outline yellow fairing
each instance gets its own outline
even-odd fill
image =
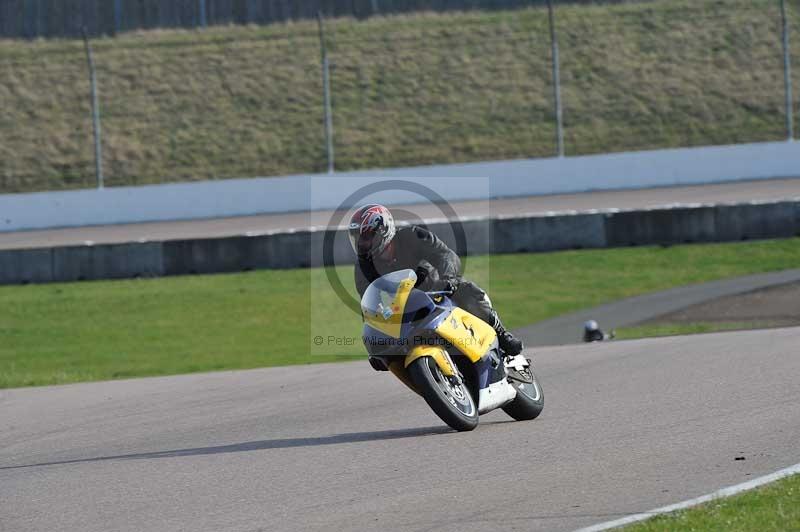
[[[380,314],[364,313],[364,321],[379,331],[393,338],[400,338],[401,333],[402,319],[405,308],[409,295],[414,287],[415,281],[413,277],[400,282],[397,291],[391,301],[385,302],[384,306],[393,312],[386,318]]]
[[[406,368],[413,362],[419,358],[428,356],[434,359],[443,374],[447,376],[454,376],[455,372],[444,350],[440,347],[422,345],[412,349],[410,353],[406,356],[404,364]]]
[[[496,333],[492,327],[482,320],[460,308],[455,308],[451,313],[436,329],[437,333],[450,342],[473,362],[478,362],[488,351],[496,338]]]

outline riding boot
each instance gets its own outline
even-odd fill
[[[512,333],[505,329],[496,311],[493,311],[494,319],[493,327],[497,334],[499,346],[506,356],[513,357],[521,353],[524,348],[523,342],[519,339],[515,337]]]

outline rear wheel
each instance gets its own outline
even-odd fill
[[[417,359],[409,365],[407,369],[409,376],[429,406],[447,425],[458,431],[471,431],[478,425],[478,411],[474,399],[463,380],[458,377],[449,377],[443,374],[434,360],[430,357],[425,356]]]
[[[542,389],[533,371],[532,366],[521,369],[508,368],[508,377],[511,384],[517,391],[517,396],[512,402],[502,408],[508,415],[518,421],[534,419],[540,415],[544,406],[544,398]]]

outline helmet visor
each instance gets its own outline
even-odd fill
[[[350,242],[356,254],[363,257],[367,257],[371,256],[380,249],[383,243],[383,238],[379,231],[369,229],[363,232],[360,227],[351,227],[348,232]]]

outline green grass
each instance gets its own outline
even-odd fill
[[[260,27],[218,27],[202,31],[166,30],[133,33],[94,41],[103,119],[105,169],[109,185],[197,180],[324,171],[325,164],[319,42],[315,22],[298,22]],[[555,152],[549,38],[545,9],[408,15],[327,21],[326,34],[332,69],[333,113],[337,166],[340,170],[551,155]],[[784,135],[782,66],[778,2],[771,0],[664,0],[620,5],[558,6],[557,22],[560,41],[567,154],[783,139]],[[0,192],[74,188],[93,185],[93,170],[88,81],[82,44],[76,41],[0,41]],[[800,11],[790,4],[792,31],[800,30]],[[794,57],[800,57],[800,39],[792,39]],[[800,65],[795,65],[795,84],[800,86]]]
[[[649,532],[666,531],[677,532],[704,531],[747,532],[779,532],[800,530],[800,475],[794,475],[763,487],[732,497],[718,500],[687,510],[658,516],[638,524],[623,528],[624,532]]]
[[[325,281],[322,269],[304,270],[267,270],[246,273],[133,280],[0,287],[0,388],[228,369],[323,362],[364,357],[359,339],[361,318],[343,307]],[[592,250],[469,258],[466,274],[487,289],[509,328],[516,327],[628,296],[727,277],[793,268],[800,264],[800,238],[746,243]],[[354,338],[354,345],[314,347],[313,336]],[[346,286],[352,285],[352,269],[344,267],[340,272]]]
[[[616,339],[630,339],[681,335],[700,334],[738,330],[759,329],[773,327],[775,323],[768,321],[751,321],[749,322],[703,322],[681,323],[659,323],[621,328],[616,331]]]

